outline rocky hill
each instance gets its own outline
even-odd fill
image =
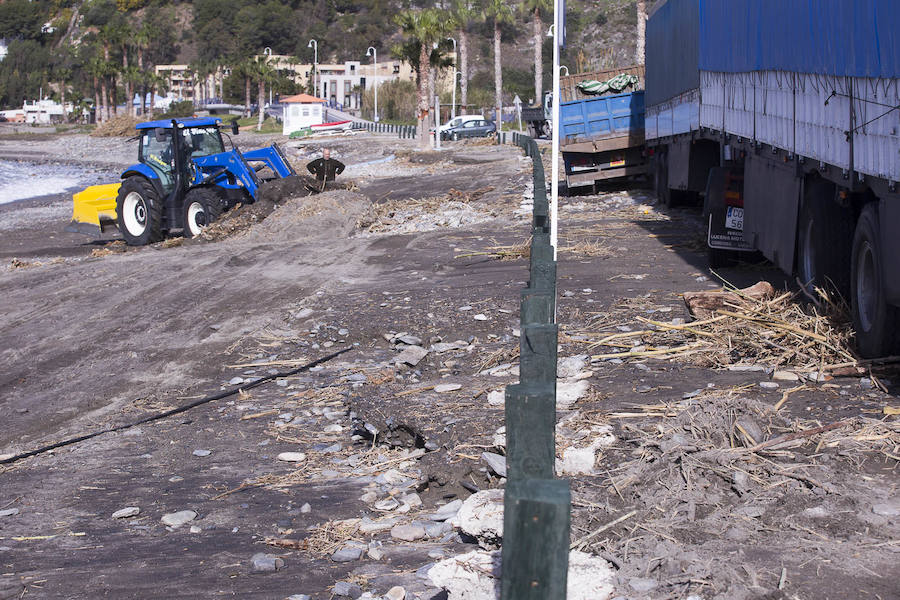
[[[393,18],[403,7],[451,6],[448,0],[424,0],[412,3],[407,0],[165,0],[0,0],[0,37],[8,46],[8,56],[0,65],[0,106],[20,106],[23,99],[35,99],[40,89],[49,90],[58,98],[64,88],[71,98],[93,97],[95,81],[113,77],[119,86],[127,78],[139,79],[134,70],[149,71],[153,64],[177,63],[203,65],[228,64],[271,48],[273,53],[297,56],[298,62],[311,62],[313,51],[306,47],[310,38],[318,39],[319,62],[365,59],[366,48],[372,44],[385,57],[403,37]],[[567,13],[568,43],[561,60],[571,71],[622,66],[633,63],[637,19],[634,0],[568,0]],[[533,98],[533,42],[530,16],[514,2],[514,21],[503,28],[504,93]],[[470,94],[487,99],[493,94],[492,26],[476,18],[470,27]],[[549,87],[552,41],[543,39],[545,88]],[[545,28],[552,19],[547,14]]]

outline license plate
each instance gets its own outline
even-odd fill
[[[614,160],[610,162],[610,167],[621,167],[625,166],[625,159],[623,158],[618,160]]]
[[[743,208],[728,206],[725,222],[726,228],[742,231],[743,230],[744,212]]]

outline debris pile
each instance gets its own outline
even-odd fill
[[[860,416],[828,423],[786,417],[763,402],[744,397],[741,391],[707,390],[692,398],[669,404],[646,406],[607,415],[623,432],[613,451],[600,458],[597,472],[605,474],[576,481],[573,496],[573,547],[607,558],[619,568],[618,590],[645,588],[643,598],[663,598],[674,592],[702,591],[703,597],[732,598],[748,586],[762,592],[761,574],[738,562],[711,565],[700,560],[692,547],[702,544],[710,551],[726,554],[748,540],[781,556],[815,556],[850,573],[865,566],[896,533],[896,524],[880,530],[869,525],[886,525],[878,512],[893,492],[872,484],[863,465],[867,458],[877,463],[887,459],[900,442],[900,424]],[[852,558],[838,558],[847,543],[861,551]],[[869,489],[867,504],[857,504],[859,489]],[[617,457],[631,457],[619,463]]]
[[[368,212],[360,218],[357,224],[358,228],[369,233],[425,231],[440,227],[455,228],[476,223],[485,220],[490,214],[472,205],[488,193],[494,190],[493,186],[487,186],[467,193],[452,188],[444,195],[417,199],[413,198],[397,199],[374,203]]]
[[[144,122],[146,119],[124,115],[119,115],[101,123],[90,135],[94,137],[120,137],[133,136],[135,132],[135,127],[140,123]]]
[[[680,318],[665,322],[637,316],[643,328],[635,331],[584,333],[582,340],[590,349],[603,348],[618,350],[592,356],[595,360],[657,357],[686,359],[702,367],[724,367],[741,363],[777,368],[789,368],[794,372],[812,374],[818,380],[824,380],[826,372],[857,364],[850,350],[851,329],[844,310],[825,296],[822,304],[805,306],[797,302],[797,294],[789,292],[776,295],[770,284],[763,282],[745,290],[730,289],[714,292],[685,293],[684,298],[689,310],[698,320],[686,323]]]

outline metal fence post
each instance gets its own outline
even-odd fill
[[[502,555],[501,600],[565,600],[566,593],[569,545],[571,496],[568,481],[554,479],[555,455],[556,394],[558,327],[555,323],[556,263],[550,241],[548,215],[549,211],[543,167],[537,145],[530,137],[514,132],[511,140],[533,159],[534,204],[528,287],[520,293],[520,383],[507,386],[505,394],[505,420],[507,435],[507,482],[504,494],[504,530]],[[498,132],[497,143],[505,143],[505,133]]]

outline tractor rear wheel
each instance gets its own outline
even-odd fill
[[[223,210],[220,198],[211,188],[195,188],[187,193],[184,200],[184,209],[183,218],[184,228],[183,233],[184,237],[192,238],[199,234],[222,214]]]
[[[146,178],[139,176],[133,176],[126,179],[121,185],[118,193],[116,207],[119,229],[127,244],[133,246],[139,246],[157,242],[163,239],[162,226],[162,203],[155,188]]]

